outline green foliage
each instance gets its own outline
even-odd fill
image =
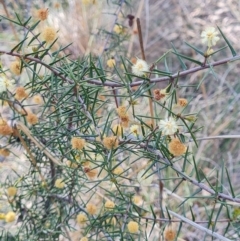
[[[115,9],[114,20],[110,29],[96,28],[91,29],[97,37],[103,39],[102,49],[97,54],[88,49],[92,34],[90,33],[85,55],[81,56],[68,50],[73,46],[69,43],[62,45],[60,33],[54,30],[50,33],[56,35],[53,41],[43,36],[45,22],[16,13],[14,19],[2,15],[3,21],[16,27],[19,33],[24,32],[13,46],[6,46],[9,50],[0,49],[0,53],[10,57],[10,66],[3,62],[0,75],[1,120],[0,127],[2,151],[6,149],[11,151],[12,158],[20,159],[23,167],[10,172],[2,185],[0,214],[1,230],[0,234],[1,240],[73,240],[76,234],[78,240],[83,237],[93,240],[154,240],[161,238],[166,238],[171,227],[175,240],[188,238],[183,231],[184,226],[190,227],[189,232],[198,229],[213,239],[224,240],[239,240],[239,210],[235,205],[240,203],[239,195],[232,181],[228,165],[222,162],[210,172],[200,167],[200,160],[195,157],[195,151],[200,148],[198,135],[202,130],[197,121],[197,114],[200,108],[192,113],[190,105],[193,98],[183,95],[180,89],[193,89],[197,92],[206,76],[212,73],[216,77],[214,66],[227,64],[232,58],[223,59],[218,62],[213,62],[210,56],[218,56],[226,47],[210,53],[209,43],[202,49],[186,42],[187,46],[199,54],[198,60],[194,57],[183,54],[172,44],[173,49],[159,55],[151,64],[142,59],[130,60],[127,51],[126,41],[131,39],[131,26],[127,26],[120,17],[120,13],[126,18],[130,2],[120,1],[105,1],[108,5]],[[207,69],[208,71],[197,84],[182,83],[179,79]],[[90,13],[99,4],[91,0],[87,5],[81,4],[85,15]],[[171,66],[170,61],[177,61],[183,70],[175,71]],[[235,57],[236,52],[224,34],[218,29]],[[196,206],[204,211],[204,220],[199,218]],[[135,230],[130,221],[138,222],[139,228]],[[12,221],[9,216],[10,210],[16,214]],[[115,205],[109,208],[106,201],[112,201]],[[123,26],[124,31],[116,30],[115,26]],[[64,2],[65,9],[70,8],[70,3]],[[196,67],[188,67],[186,60]],[[107,62],[113,57],[113,66]],[[161,82],[165,83],[164,87],[157,86]],[[143,55],[143,47],[140,40],[140,48]],[[145,63],[147,70],[141,71]],[[10,231],[7,225],[12,225]]]

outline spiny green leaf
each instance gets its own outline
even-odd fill
[[[4,16],[0,15],[1,17],[9,21],[18,25],[22,26],[22,24],[16,21],[10,19]]]
[[[234,190],[232,186],[231,179],[229,175],[228,170],[229,169],[225,168],[228,180],[229,186],[230,184],[230,188],[232,195],[232,197],[235,198]]]
[[[33,17],[29,17],[23,24],[23,26],[26,26],[31,19]]]
[[[219,216],[221,212],[224,205],[222,203],[218,209],[217,215],[216,215],[214,224],[213,225],[212,230],[214,231],[217,224],[217,222],[219,218]]]
[[[192,45],[185,41],[185,45],[186,44],[191,48],[195,50],[195,51],[203,56],[204,56],[204,52],[203,52]]]
[[[223,33],[221,29],[217,26],[217,27],[221,34],[224,39],[229,47],[232,53],[233,57],[237,55],[237,53],[236,52],[227,38]]]
[[[211,56],[217,53],[218,52],[219,52],[224,49],[228,47],[229,46],[225,46],[215,51],[211,54],[208,56]]]
[[[191,206],[190,205],[190,210],[192,217],[192,221],[195,221],[195,217]]]
[[[203,189],[199,188],[189,197],[185,197],[185,200],[178,205],[178,207],[181,207],[184,203],[188,201],[188,199],[193,198],[194,198],[195,195],[202,191],[202,190]]]
[[[208,219],[208,227],[209,229],[212,224],[212,220],[215,209],[214,207],[212,208],[208,211],[212,211],[211,212]]]
[[[11,50],[10,52],[15,52],[13,51],[17,49],[17,51],[21,50],[22,46],[27,39],[26,37],[25,39],[24,39],[20,42],[12,49]]]
[[[176,53],[179,60],[183,70],[186,70],[187,68],[187,67],[183,61],[181,57],[183,56],[179,56],[177,51],[175,47],[171,41],[171,44],[173,48],[175,55]]]
[[[174,193],[182,183],[183,181],[184,183],[184,179],[182,179],[176,186],[172,191],[172,193]]]
[[[157,69],[153,69],[151,73],[154,74],[156,74],[160,76],[171,76],[172,74],[173,73],[158,70]]]
[[[196,163],[194,156],[193,159],[194,167],[197,178],[198,182],[200,182],[200,178],[198,169]]]
[[[171,51],[171,49],[169,50],[165,53],[158,59],[154,62],[155,65],[167,56]]]
[[[197,64],[201,66],[202,66],[202,63],[201,62],[196,60],[184,55],[174,52],[172,53],[174,54],[185,59],[189,60],[189,61]]]

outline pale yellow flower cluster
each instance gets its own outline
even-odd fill
[[[134,221],[130,221],[127,226],[130,233],[137,233],[139,230],[139,224],[138,223]]]
[[[55,183],[55,187],[59,189],[63,189],[65,186],[65,184],[62,178],[57,178],[59,179],[56,179]]]
[[[136,63],[134,65],[133,63],[132,69],[132,73],[137,76],[142,77],[142,76],[146,76],[147,72],[149,71],[149,67],[146,61],[145,61],[141,59],[137,59]]]
[[[43,9],[38,9],[36,13],[38,19],[42,21],[46,20],[48,16],[48,9],[42,8]]]
[[[78,150],[82,150],[85,146],[85,140],[77,137],[73,137],[71,141],[72,147],[74,149]]]
[[[174,241],[176,237],[177,233],[175,227],[171,224],[167,226],[164,231],[164,237],[165,241]]]
[[[127,128],[129,124],[130,119],[128,115],[127,114],[127,110],[125,106],[119,106],[117,109],[117,114],[119,115],[121,122],[121,126],[125,128]]]
[[[115,207],[115,203],[109,200],[107,201],[106,201],[105,205],[104,205],[106,209],[113,209]]]
[[[172,117],[170,117],[164,120],[161,120],[159,123],[159,128],[162,132],[162,135],[172,135],[178,131],[178,126],[174,118]]]
[[[16,216],[15,212],[11,211],[6,214],[4,213],[0,213],[0,220],[5,220],[6,223],[9,223],[15,221],[16,217]]]
[[[33,114],[32,112],[28,112],[27,116],[26,117],[28,123],[34,125],[38,123],[38,119],[37,115]]]
[[[82,241],[88,241],[88,238],[87,237],[83,237],[79,240]]]
[[[0,74],[0,93],[3,92],[7,91],[8,90],[12,90],[12,89],[14,86],[14,80],[9,80],[4,74]]]
[[[17,188],[13,186],[12,186],[8,188],[7,191],[8,196],[11,197],[15,196],[17,193]]]
[[[103,139],[103,143],[104,147],[106,147],[108,149],[112,149],[112,148],[114,149],[118,147],[118,142],[119,144],[117,137],[115,136],[108,136],[110,137],[106,137]]]
[[[16,88],[16,92],[15,97],[17,100],[21,100],[28,97],[28,95],[24,87],[22,86],[20,86]]]
[[[135,136],[139,135],[139,126],[137,125],[132,125],[130,128],[130,132],[135,135],[137,135]]]
[[[22,70],[21,67],[21,62],[17,60],[13,62],[10,64],[10,69],[12,72],[13,73],[16,75],[20,75]]]
[[[187,147],[177,138],[173,138],[169,144],[168,145],[169,152],[175,156],[180,156],[186,153]]]
[[[114,173],[112,174],[118,175],[122,174],[124,171],[122,167],[119,166],[117,167],[112,171]]]
[[[76,218],[77,223],[80,224],[85,224],[87,220],[88,220],[86,215],[81,213],[79,213]]]
[[[179,98],[178,101],[178,103],[177,104],[182,107],[183,107],[187,106],[188,102],[187,99],[183,98]]]
[[[9,223],[15,221],[16,217],[16,216],[15,212],[12,211],[8,212],[5,216],[5,222]]]
[[[88,213],[92,215],[96,214],[97,210],[97,209],[96,205],[92,204],[93,203],[89,203],[86,205],[86,209]]]
[[[121,34],[125,31],[124,30],[123,26],[116,24],[114,27],[113,31],[117,34]]]
[[[5,135],[10,135],[14,132],[13,131],[12,127],[11,127],[8,125],[6,120],[2,119],[0,119],[0,135],[7,136]]]
[[[41,34],[41,35],[43,39],[46,43],[50,43],[52,42],[56,39],[57,35],[57,34],[56,30],[52,27],[45,27]]]
[[[9,156],[10,155],[10,151],[8,149],[2,148],[0,150],[0,155],[4,156],[5,157]]]
[[[113,68],[116,64],[116,62],[114,58],[109,59],[107,61],[107,65],[109,68]]]
[[[217,36],[218,34],[218,33],[214,27],[207,27],[206,30],[201,33],[202,43],[207,45],[209,49],[210,47],[211,49],[211,47],[216,45],[216,43],[221,39]]]

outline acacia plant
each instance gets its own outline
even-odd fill
[[[236,138],[236,136],[208,137],[201,138],[202,126],[198,124],[198,110],[190,112],[191,98],[182,90],[192,88],[197,92],[202,81],[195,85],[188,84],[187,79],[194,73],[208,69],[214,74],[214,67],[240,59],[227,37],[218,27],[207,27],[195,40],[200,42],[195,46],[187,43],[188,48],[198,53],[198,59],[180,53],[174,46],[151,63],[146,61],[142,34],[141,19],[127,13],[131,1],[103,1],[102,5],[114,8],[114,20],[109,31],[101,28],[94,32],[94,41],[99,38],[101,43],[98,50],[86,47],[86,54],[77,55],[70,42],[65,46],[61,45],[61,30],[47,22],[48,14],[51,9],[39,8],[35,17],[26,17],[17,13],[10,16],[8,6],[3,3],[5,15],[1,16],[2,23],[9,27],[5,31],[13,31],[14,46],[6,41],[0,49],[2,59],[0,78],[1,117],[0,122],[1,146],[1,156],[17,160],[21,168],[11,170],[1,183],[0,231],[1,240],[109,240],[163,240],[167,241],[182,240],[239,240],[239,195],[232,184],[227,165],[221,160],[218,167],[207,173],[200,167],[195,155],[199,140],[215,138]],[[135,47],[139,54],[130,56],[127,47],[133,28],[138,40]],[[80,1],[84,12],[88,14],[96,7],[100,8],[98,1]],[[228,48],[228,57],[215,62],[210,59]],[[178,71],[172,72],[169,62],[173,60],[178,61]],[[190,236],[197,230],[201,232],[199,237]],[[225,47],[219,44],[219,39],[226,42]]]

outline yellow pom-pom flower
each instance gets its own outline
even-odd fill
[[[7,216],[3,213],[0,213],[0,220],[5,220],[5,216]]]
[[[88,213],[92,215],[96,214],[97,210],[97,209],[96,205],[89,203],[86,205],[86,209]]]
[[[169,144],[168,145],[169,152],[175,156],[180,156],[186,153],[187,147],[177,138],[173,138]]]
[[[92,1],[94,0],[82,0],[82,2],[84,5],[88,5],[94,2]]]
[[[43,97],[42,99],[41,95],[37,95],[33,96],[33,102],[36,104],[43,104]]]
[[[28,95],[26,92],[25,88],[21,86],[19,87],[17,87],[15,97],[17,100],[21,100],[27,97]]]
[[[178,101],[178,103],[177,104],[182,107],[185,107],[188,103],[187,99],[183,98],[179,98]]]
[[[48,16],[48,9],[46,9],[42,8],[42,9],[37,10],[37,14],[36,14],[38,19],[42,21],[46,20]]]
[[[132,73],[137,76],[142,77],[140,76],[145,76],[149,70],[149,66],[148,66],[147,62],[141,59],[137,59],[136,63],[132,66]]]
[[[56,2],[54,4],[54,8],[58,9],[59,7],[60,9],[60,3]]]
[[[132,125],[130,128],[130,132],[135,135],[139,135],[139,126],[137,125]]]
[[[124,30],[123,26],[116,24],[113,29],[114,32],[118,34],[122,34],[124,31]]]
[[[56,179],[55,183],[55,187],[61,189],[63,189],[65,185],[65,184],[62,178],[57,178],[59,179]]]
[[[207,29],[201,33],[202,42],[203,44],[207,44],[207,45],[209,48],[216,45],[216,43],[221,39],[217,36],[218,34],[218,33],[215,29],[214,27],[207,27],[209,28],[205,28]]]
[[[130,221],[127,226],[130,233],[137,233],[139,231],[139,227],[138,223],[134,221]]]
[[[7,135],[11,135],[13,133],[13,129],[9,126],[5,120],[1,119],[0,120],[0,135],[5,135],[3,136]]]
[[[115,207],[115,203],[109,200],[107,201],[106,201],[105,205],[104,205],[106,209],[113,209]]]
[[[141,205],[143,201],[142,197],[138,195],[134,195],[132,198],[132,202],[136,205]]]
[[[2,148],[4,149],[0,149],[0,155],[1,155],[5,157],[9,156],[10,155],[10,151],[8,149]]]
[[[126,115],[126,111],[127,111],[125,106],[120,106],[117,108],[117,112],[120,118],[121,117]]]
[[[77,137],[73,137],[71,141],[72,147],[74,149],[78,150],[82,150],[84,148],[85,144],[85,140]]]
[[[45,28],[42,33],[43,34],[41,34],[44,41],[46,41],[46,43],[50,43],[54,41],[56,39],[57,35],[57,34],[56,30],[52,27],[45,27]]]
[[[162,119],[159,123],[159,128],[162,132],[163,135],[172,135],[178,131],[178,126],[175,120],[173,119],[175,118],[170,117],[170,118],[163,120]]]
[[[38,117],[34,114],[30,112],[29,111],[26,117],[27,122],[30,124],[34,125],[38,123]]]
[[[12,211],[8,212],[5,216],[5,222],[9,223],[15,221],[16,217],[16,214],[13,212]]]
[[[76,218],[76,220],[78,224],[82,224],[86,223],[87,219],[87,216],[85,214],[79,213]]]
[[[16,75],[20,75],[21,73],[21,63],[17,60],[15,61],[10,64],[10,68],[11,72],[12,72]]]
[[[169,226],[165,228],[164,233],[164,235],[165,241],[174,241],[176,237],[176,231],[174,226],[173,225],[169,225]]]
[[[119,166],[117,167],[112,171],[114,173],[112,174],[118,175],[122,174],[124,171],[122,167]]]
[[[123,116],[120,117],[121,121],[121,125],[125,128],[127,128],[129,124],[130,120],[129,116],[127,115]]]
[[[82,241],[88,241],[88,238],[87,237],[83,237],[79,240]]]
[[[8,196],[11,197],[15,196],[17,193],[17,188],[13,186],[12,186],[8,188],[7,191]]]
[[[115,59],[111,58],[112,59],[107,60],[107,65],[109,68],[113,68],[116,64],[116,63]]]
[[[14,80],[10,80],[7,78],[6,77],[4,74],[0,74],[0,93],[3,92],[4,92],[8,90],[12,90],[14,86],[15,85]],[[9,103],[7,102],[5,101],[5,103]],[[3,102],[2,100],[1,102]]]
[[[105,147],[110,150],[111,149],[113,148],[114,149],[118,147],[118,140],[116,136],[109,136],[111,137],[106,137],[103,139],[103,143],[104,147]]]

